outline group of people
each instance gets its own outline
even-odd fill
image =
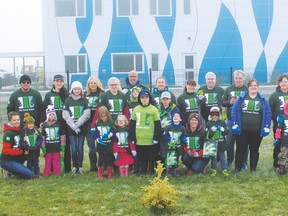
[[[98,178],[103,178],[106,169],[108,179],[113,178],[113,172],[119,171],[120,176],[128,176],[129,168],[133,168],[133,173],[144,175],[153,175],[155,163],[159,160],[166,165],[166,175],[178,177],[182,174],[178,168],[180,159],[187,169],[187,175],[206,173],[209,162],[211,160],[211,176],[216,176],[220,169],[216,167],[220,163],[222,175],[228,176],[235,158],[235,168],[233,173],[237,173],[247,168],[248,155],[250,155],[250,171],[255,173],[259,157],[259,149],[262,139],[269,134],[272,119],[275,139],[274,146],[274,167],[279,167],[279,173],[285,173],[287,155],[286,151],[288,107],[288,75],[284,74],[279,77],[277,90],[267,100],[259,91],[259,85],[256,79],[250,79],[245,86],[245,74],[241,69],[233,72],[234,84],[224,89],[216,84],[216,75],[212,72],[208,72],[205,77],[207,85],[201,86],[196,93],[197,83],[193,80],[188,80],[185,84],[183,93],[177,99],[172,91],[168,88],[164,77],[157,78],[155,86],[151,91],[138,80],[138,75],[136,71],[130,71],[126,80],[127,85],[121,88],[119,78],[111,77],[108,81],[108,90],[104,89],[100,80],[96,77],[91,76],[87,81],[87,85],[85,91],[80,81],[74,81],[71,85],[70,92],[65,88],[63,75],[54,75],[52,89],[45,96],[43,101],[40,93],[31,87],[31,78],[27,75],[23,75],[19,80],[20,88],[11,94],[7,105],[8,123],[4,125],[4,132],[0,165],[6,178],[11,174],[28,179],[34,176],[40,176],[39,161],[40,150],[44,153],[45,162],[43,175],[47,176],[52,174],[56,175],[64,172],[83,173],[84,145],[85,137],[89,148],[90,172],[97,172]],[[233,149],[236,140],[236,151]],[[27,166],[23,165],[27,159]]]

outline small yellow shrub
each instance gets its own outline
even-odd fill
[[[144,205],[152,210],[162,210],[175,205],[177,199],[180,195],[179,191],[175,189],[173,185],[169,183],[167,176],[166,176],[162,179],[161,180],[161,175],[164,170],[163,164],[159,161],[157,161],[156,176],[153,180],[150,180],[150,185],[141,187],[146,193],[142,198]]]

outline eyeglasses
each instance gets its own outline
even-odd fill
[[[24,81],[20,83],[24,84],[31,84],[31,82],[29,81]]]
[[[211,116],[219,116],[219,113],[217,112],[211,112]]]

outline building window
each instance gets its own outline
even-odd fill
[[[65,56],[65,69],[69,71],[69,73],[85,73],[87,72],[86,67],[86,56],[84,55],[81,55],[77,56]]]
[[[102,0],[95,0],[95,16],[101,16],[102,14]]]
[[[86,1],[84,0],[55,0],[55,16],[58,17],[70,17],[68,16],[77,17],[85,17],[86,15],[86,9],[85,11],[86,5]]]
[[[191,13],[191,0],[183,0],[184,2],[183,6],[184,4],[184,14],[186,15],[190,15]]]
[[[139,0],[118,0],[117,3],[117,12],[118,16],[127,16],[138,15],[139,13]]]
[[[194,56],[191,54],[185,54],[184,57],[184,64],[185,76],[185,80],[194,79]]]
[[[151,67],[152,71],[159,71],[159,54],[151,54]]]
[[[124,54],[112,54],[112,69],[113,73],[126,73],[132,70],[135,70],[139,72],[143,72],[144,68],[143,67],[144,57],[143,53],[126,53]]]
[[[150,0],[150,13],[151,15],[160,16],[171,16],[172,12],[171,11],[171,0]]]

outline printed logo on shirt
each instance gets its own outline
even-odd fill
[[[29,146],[34,147],[35,147],[36,139],[38,137],[33,135],[35,134],[31,134],[26,136],[25,137],[25,141],[27,142]]]
[[[185,99],[186,109],[187,110],[193,110],[197,108],[197,99],[195,98],[191,98],[189,99]]]
[[[205,103],[208,105],[215,104],[219,103],[218,102],[217,97],[217,93],[205,93],[205,95],[206,99],[207,99]]]
[[[199,141],[199,137],[187,137],[188,141],[188,148],[191,149],[199,149],[200,147]]]
[[[180,138],[181,134],[182,136],[182,132],[178,131],[169,131],[169,136],[170,134],[171,139],[169,143],[169,149],[175,149],[175,148],[180,146],[181,145]]]
[[[20,135],[16,135],[18,136],[14,136],[14,143],[12,147],[14,149],[19,149],[20,145]],[[10,141],[10,138],[9,139]]]
[[[111,99],[109,100],[108,101],[110,106],[108,107],[110,107],[110,111],[118,112],[122,111],[123,104],[123,100],[121,99]]]
[[[58,127],[52,127],[50,128],[45,128],[46,136],[45,140],[46,139],[48,141],[58,141],[60,140],[59,131],[60,128]]]
[[[35,105],[33,101],[33,96],[25,96],[23,97],[18,97],[19,109],[19,111],[30,111],[35,109]]]
[[[99,97],[97,96],[93,96],[95,97],[86,97],[88,101],[88,105],[90,108],[94,108],[94,110],[97,106],[97,101]]]
[[[244,100],[244,105],[242,109],[244,111],[246,111],[250,113],[258,114],[260,110],[260,103],[259,101],[251,100]]]
[[[100,138],[105,139],[107,139],[109,134],[110,134],[111,127],[109,126],[97,126],[97,130],[98,130],[100,134]]]
[[[143,113],[137,112],[136,115],[136,124],[137,128],[150,128],[150,124],[152,116],[150,115],[152,114],[147,113]]]
[[[279,107],[282,111],[284,108],[284,104],[287,99],[288,101],[288,95],[286,96],[287,95],[283,96],[279,96],[278,98],[280,102],[280,107]]]
[[[128,132],[118,132],[117,131],[116,136],[118,140],[118,147],[128,147]]]
[[[72,106],[70,107],[69,108],[69,109],[71,113],[71,117],[75,120],[79,119],[81,116],[83,112],[84,107],[82,106]]]
[[[237,96],[237,97],[241,95],[241,94],[245,92],[246,91],[231,91],[230,94],[231,97]]]
[[[51,96],[50,99],[50,103],[55,109],[56,110],[62,110],[63,108],[63,102],[61,100],[60,96],[56,95],[58,96]]]

